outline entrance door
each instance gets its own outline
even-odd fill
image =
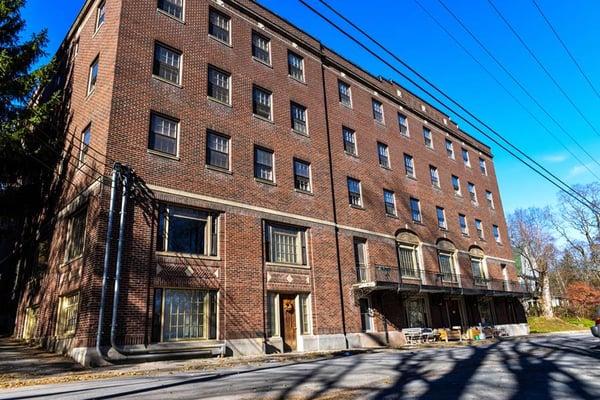
[[[296,340],[297,335],[296,322],[295,295],[288,295],[280,294],[282,305],[281,309],[282,317],[282,323],[284,351],[287,352],[296,350]]]
[[[462,321],[460,309],[460,304],[459,300],[452,299],[447,301],[448,313],[450,323],[450,327],[456,327],[454,326],[462,327]]]

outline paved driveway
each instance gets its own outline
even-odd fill
[[[106,399],[110,398],[177,399],[334,399],[459,399],[600,399],[600,341],[587,333],[530,337],[499,342],[482,346],[410,351],[389,351],[361,354],[325,360],[315,360],[284,365],[277,364],[252,368],[238,368],[222,370],[217,373],[179,373],[150,377],[117,378],[69,384],[40,386],[8,391],[0,391],[0,399],[50,398],[63,399]]]

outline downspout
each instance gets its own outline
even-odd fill
[[[105,250],[103,266],[103,272],[100,303],[96,341],[96,352],[102,357],[101,347],[102,331],[103,325],[105,304],[106,300],[108,281],[108,273],[110,261],[110,251],[112,244],[112,235],[114,220],[114,212],[116,201],[116,184],[119,174],[121,166],[119,163],[115,163],[113,167],[110,196],[110,202],[108,216],[108,221],[105,245]]]
[[[337,218],[337,210],[336,203],[333,171],[332,150],[328,109],[328,105],[327,92],[325,80],[324,58],[324,47],[320,43],[322,81],[322,85],[324,100],[324,109],[326,124],[326,129],[328,149],[329,172],[330,178],[330,185],[332,198],[333,218],[335,234],[336,259],[338,270],[338,280],[341,309],[342,327],[345,343],[345,348],[349,350],[349,344],[346,331],[345,310],[343,286],[341,267],[339,236],[339,230]]]

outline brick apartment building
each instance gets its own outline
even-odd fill
[[[462,131],[448,117],[392,81],[375,77],[253,1],[147,0],[87,0],[58,53],[65,72],[59,78],[70,111],[64,152],[71,161],[60,166],[60,176],[74,184],[62,185],[60,203],[51,212],[59,216],[52,230],[39,234],[49,251],[38,258],[42,272],[30,281],[20,300],[15,335],[67,353],[83,363],[92,362],[97,334],[114,161],[132,168],[136,181],[126,204],[122,242],[122,272],[115,277],[121,180],[111,246],[101,347],[108,350],[111,327],[115,331],[112,345],[125,355],[188,350],[249,354],[282,351],[308,351],[404,343],[403,329],[417,327],[446,328],[493,324],[514,335],[528,332],[519,298],[523,293],[512,257],[490,148]],[[114,283],[120,284],[115,327],[111,325]]]

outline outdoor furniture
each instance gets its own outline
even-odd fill
[[[421,334],[421,340],[424,342],[430,342],[435,341],[435,337],[434,330],[433,330],[430,328],[423,328]]]
[[[422,338],[423,329],[421,328],[406,328],[402,330],[404,334],[408,344],[414,344],[420,342]]]

